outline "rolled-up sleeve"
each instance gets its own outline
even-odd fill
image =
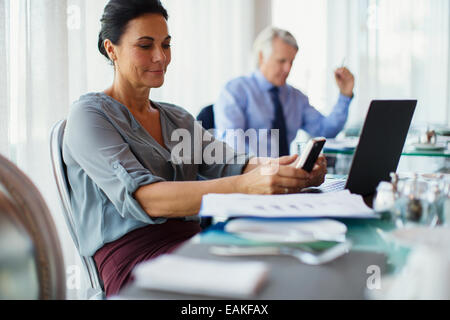
[[[122,217],[127,219],[131,218],[148,224],[161,223],[156,219],[152,219],[142,208],[134,197],[134,193],[141,187],[166,180],[152,173],[140,163],[120,134],[102,113],[94,107],[74,106],[70,111],[65,134],[65,146],[69,149],[73,159],[106,196],[111,202]]]

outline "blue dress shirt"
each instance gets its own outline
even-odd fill
[[[270,131],[275,117],[275,108],[269,91],[274,87],[258,69],[250,75],[238,78],[229,82],[222,91],[214,109],[216,128],[215,134],[217,138],[226,142],[237,149],[236,137],[225,130],[230,129],[241,129],[245,132],[249,129],[265,129]],[[314,137],[322,136],[328,138],[335,138],[344,127],[348,117],[349,105],[353,99],[341,94],[333,110],[329,116],[325,116],[309,104],[309,98],[300,91],[289,85],[285,85],[279,88],[279,95],[286,121],[288,144],[292,143],[296,137],[299,129],[302,129]],[[246,146],[246,151],[252,154],[261,156],[260,150],[255,146],[249,145],[247,141],[240,141]],[[267,139],[267,155],[262,154],[262,156],[270,156],[273,145],[277,140],[271,140],[269,132]]]

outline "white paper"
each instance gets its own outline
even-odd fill
[[[275,195],[256,195],[234,194],[222,195],[224,194],[210,194],[203,197],[202,206],[199,216],[210,216],[223,218],[238,217],[288,218],[322,218],[326,217],[343,218],[372,218],[377,217],[374,210],[370,209],[364,202],[362,196],[352,194],[347,190],[338,192],[315,194]]]
[[[359,142],[359,138],[346,138],[348,139],[341,140],[331,139],[327,140],[326,145],[325,143],[324,149],[339,150],[351,149],[355,149],[357,146]]]
[[[269,272],[269,268],[265,263],[259,262],[224,262],[187,258],[175,255],[164,255],[156,259],[138,265],[133,271],[135,278],[136,285],[142,288],[167,291],[188,294],[194,294],[218,297],[235,298],[240,298],[244,299],[253,297],[266,281]]]
[[[229,222],[225,227],[225,231],[247,239],[266,242],[289,243],[305,243],[319,241],[345,241],[345,237],[347,230],[346,224],[336,221],[327,219],[298,221],[293,221],[266,219],[248,219],[236,219]]]

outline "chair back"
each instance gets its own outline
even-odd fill
[[[0,272],[4,277],[0,277],[0,282],[15,279],[14,275],[23,272],[24,277],[37,280],[37,298],[41,300],[63,300],[66,296],[65,266],[57,230],[48,208],[41,194],[31,180],[14,164],[7,159],[0,155],[0,214],[1,218],[0,225],[0,240],[3,246],[0,256],[10,257],[0,263]],[[23,294],[33,296],[34,280],[29,283],[24,283],[25,278],[21,278],[6,291],[10,293],[19,293],[18,299]],[[1,269],[8,266],[5,273]],[[36,274],[31,277],[30,272]],[[7,279],[6,274],[12,277]]]
[[[213,104],[202,109],[200,113],[197,117],[197,121],[201,121],[203,126],[206,130],[215,129],[214,108]]]
[[[64,135],[66,124],[66,120],[62,120],[55,124],[51,131],[50,146],[51,158],[54,176],[58,190],[59,195],[63,209],[63,214],[68,228],[75,245],[79,253],[79,241],[76,232],[73,213],[70,200],[69,185],[66,166],[63,160],[62,149]],[[100,299],[104,297],[104,287],[101,278],[99,277],[95,262],[93,257],[87,257],[79,255],[89,277],[90,287],[88,294],[88,299]]]

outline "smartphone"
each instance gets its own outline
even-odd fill
[[[321,153],[324,146],[326,142],[326,138],[320,137],[316,138],[310,140],[302,153],[300,158],[295,165],[297,169],[301,168],[306,171],[310,173],[313,169],[316,162]]]

